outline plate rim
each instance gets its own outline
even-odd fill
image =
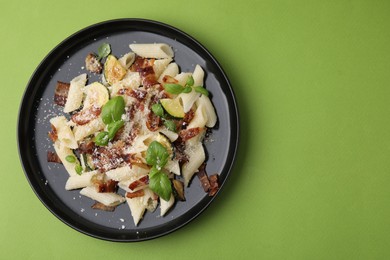
[[[136,242],[149,240],[164,236],[173,232],[181,228],[191,222],[207,209],[211,203],[219,194],[223,188],[236,162],[240,136],[239,114],[236,97],[230,81],[222,67],[212,54],[197,40],[185,32],[175,27],[165,23],[154,20],[139,18],[120,18],[116,19],[107,20],[92,24],[81,29],[73,33],[64,39],[51,49],[39,63],[31,75],[25,87],[19,106],[17,122],[17,143],[19,159],[25,176],[31,188],[42,204],[57,218],[68,226],[85,235],[103,240],[115,242]],[[60,50],[62,46],[77,36],[84,33],[89,30],[95,30],[102,26],[106,26],[118,23],[142,23],[156,26],[174,31],[175,33],[188,39],[205,53],[209,57],[220,72],[227,84],[226,88],[229,92],[229,100],[228,105],[229,109],[228,113],[231,123],[235,124],[232,129],[232,134],[231,143],[229,147],[229,152],[231,161],[228,166],[225,177],[218,192],[195,214],[179,225],[166,231],[152,236],[142,237],[136,239],[124,238],[116,238],[99,235],[87,231],[71,223],[63,216],[54,210],[50,205],[48,200],[33,181],[29,175],[34,173],[27,170],[25,154],[22,150],[22,145],[24,137],[22,127],[23,113],[25,113],[26,108],[31,107],[26,104],[29,99],[28,94],[32,91],[37,91],[37,78],[39,78],[39,72],[42,73],[42,66],[49,62],[49,59]],[[138,31],[146,32],[141,26]],[[89,221],[87,223],[95,224]],[[155,30],[153,32],[158,34]]]

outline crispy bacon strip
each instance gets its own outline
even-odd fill
[[[159,83],[158,82],[155,73],[153,69],[154,59],[147,59],[137,56],[133,64],[130,68],[131,71],[135,72],[139,72],[142,80],[142,85],[146,87],[149,87]]]
[[[131,65],[130,70],[130,71],[134,72],[138,72],[140,69],[148,67],[152,67],[154,64],[155,59],[148,59],[138,56],[136,56],[134,63]]]
[[[134,192],[127,192],[126,195],[127,198],[131,198],[140,197],[144,196],[144,190],[142,189]]]
[[[116,192],[117,190],[118,184],[117,186],[118,182],[119,181],[115,181],[111,179],[105,182],[102,182],[97,184],[97,189],[99,193],[109,193]]]
[[[127,145],[131,145],[136,137],[138,136],[140,130],[138,126],[138,124],[135,124],[133,128],[130,131],[128,135],[124,138]]]
[[[202,128],[197,127],[195,128],[193,128],[182,130],[179,132],[180,139],[181,138],[184,142],[194,137],[200,133],[201,129]]]
[[[180,137],[175,141],[173,142],[175,158],[178,160],[180,165],[185,164],[183,163],[188,162],[188,158],[184,151],[185,151],[185,142],[182,141]]]
[[[137,100],[141,102],[145,100],[147,93],[145,90],[139,89],[135,89],[137,90],[132,90],[126,93],[128,95],[132,97],[137,99]]]
[[[97,57],[94,53],[90,53],[86,56],[85,61],[86,69],[91,72],[99,74],[102,72],[103,66],[97,58]]]
[[[95,149],[95,145],[93,141],[84,141],[86,142],[81,142],[79,145],[78,149],[79,153],[84,154],[92,154],[94,149]]]
[[[101,112],[101,108],[99,107],[91,106],[90,108],[81,111],[72,115],[71,120],[77,124],[80,125],[84,125],[91,121],[91,120],[95,119],[99,116]]]
[[[178,79],[177,81],[174,77],[167,75],[165,75],[162,80],[164,84],[165,83],[176,84],[178,83]]]
[[[191,122],[194,117],[195,113],[194,109],[192,109],[186,113],[185,114],[184,118],[179,121],[178,123],[178,127],[183,130],[187,128],[188,124]]]
[[[158,130],[159,126],[161,121],[159,116],[156,115],[152,112],[151,111],[148,115],[146,122],[146,125],[149,130],[153,132]]]
[[[102,172],[104,172],[118,167],[124,161],[122,157],[123,156],[122,154],[124,143],[123,141],[116,141],[112,146],[108,147],[98,147],[93,151],[92,156],[93,162],[97,169],[98,169]]]
[[[58,138],[57,131],[54,125],[51,124],[51,129],[52,129],[48,134],[49,138],[53,141],[54,144],[56,142]]]
[[[96,209],[105,211],[112,212],[115,210],[116,206],[107,206],[102,203],[98,202],[94,202],[96,203],[91,206],[92,209]]]
[[[142,81],[142,85],[146,87],[146,88],[158,84],[158,83],[154,70],[152,66],[144,68],[143,68],[139,70]]]
[[[219,189],[219,176],[218,174],[214,174],[209,177],[210,185],[209,196],[214,196]]]
[[[57,81],[57,84],[55,90],[54,99],[54,103],[59,106],[65,106],[67,99],[70,86],[70,84],[59,81]]]
[[[126,154],[122,155],[122,157],[124,161],[125,162],[130,165],[137,164],[142,164],[142,160],[139,158],[137,158],[135,154]]]
[[[129,184],[129,189],[134,190],[137,188],[144,186],[149,184],[149,177],[150,176],[146,175],[140,178],[141,179],[136,180]]]
[[[204,162],[199,168],[199,170],[197,174],[198,177],[205,192],[209,192],[211,184],[210,185],[209,179],[205,170],[206,166],[206,165]]]
[[[47,162],[60,163],[62,164],[62,162],[58,155],[55,152],[49,151],[47,153]]]

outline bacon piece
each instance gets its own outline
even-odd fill
[[[185,144],[181,139],[180,137],[175,141],[173,143],[175,157],[179,162],[180,165],[185,164],[183,163],[188,162],[188,158],[184,151],[185,151]]]
[[[192,109],[186,113],[185,114],[184,118],[178,122],[178,127],[180,127],[180,129],[186,129],[188,125],[192,120],[194,117],[195,113],[194,109]]]
[[[103,66],[97,58],[97,57],[94,53],[90,53],[86,56],[85,61],[86,69],[91,72],[94,73],[100,74],[102,72]]]
[[[189,109],[191,110],[186,113],[185,114],[184,118],[183,119],[184,122],[188,124],[191,122],[194,117],[195,113],[194,109]]]
[[[217,192],[219,189],[219,176],[218,174],[214,174],[209,177],[210,185],[209,196],[214,196]]]
[[[150,66],[150,67],[143,68],[139,70],[142,81],[142,85],[146,87],[147,88],[157,84],[159,84],[156,77],[153,67]]]
[[[139,72],[142,80],[142,85],[146,87],[149,87],[159,83],[158,82],[153,68],[154,61],[156,60],[152,59],[146,59],[139,56],[137,56],[134,62],[130,68],[131,71],[135,72]]]
[[[144,101],[147,94],[147,91],[140,89],[135,89],[137,90],[133,90],[129,91],[128,95],[132,97],[137,99],[137,100],[141,102]]]
[[[131,198],[140,197],[144,196],[144,190],[142,189],[134,192],[127,192],[126,195],[127,198]]]
[[[171,76],[167,75],[165,75],[162,80],[164,82],[162,83],[177,84],[178,82],[178,80]]]
[[[146,125],[149,130],[153,132],[158,130],[161,121],[159,117],[152,112],[151,111],[148,115],[146,122]]]
[[[137,164],[142,164],[142,160],[139,158],[135,156],[137,155],[133,154],[124,154],[126,155],[122,155],[122,157],[124,161],[125,162],[130,165]]]
[[[92,209],[96,209],[105,211],[112,212],[115,210],[116,206],[107,206],[102,203],[98,202],[94,202],[96,203],[91,206]]]
[[[60,163],[62,164],[62,162],[58,155],[55,152],[49,151],[47,153],[47,162]]]
[[[104,181],[96,181],[95,184],[98,192],[101,193],[112,193],[117,191],[118,183],[118,181],[115,181],[111,179],[110,180]]]
[[[109,147],[98,147],[93,151],[92,156],[93,162],[97,169],[98,169],[102,172],[104,172],[118,167],[124,161],[122,157],[122,154],[124,143],[123,141],[118,141]]]
[[[206,166],[206,165],[204,162],[199,168],[197,175],[200,181],[205,192],[209,192],[211,184],[210,185],[209,179],[205,170]]]
[[[101,108],[99,107],[91,106],[90,108],[81,111],[72,115],[71,120],[77,124],[80,125],[84,125],[91,121],[91,120],[95,119],[99,116],[101,112]]]
[[[70,86],[70,83],[66,83],[59,81],[57,81],[57,84],[55,90],[54,99],[54,103],[59,106],[65,106],[67,99]]]
[[[54,142],[56,142],[58,139],[57,131],[54,125],[51,124],[51,129],[52,129],[48,134],[49,138]]]
[[[182,130],[179,132],[179,135],[183,142],[184,142],[194,137],[200,133],[201,128],[197,127],[195,128],[193,128]]]
[[[136,107],[133,103],[133,105],[131,105],[127,111],[127,115],[130,121],[132,121],[134,118],[136,111]]]
[[[137,180],[136,180],[129,184],[129,189],[134,190],[137,188],[145,186],[149,184],[149,177],[150,176],[146,175],[142,177]]]
[[[138,128],[138,124],[134,124],[129,133],[128,136],[125,137],[125,142],[127,145],[131,145],[136,137],[137,137],[140,131],[139,126]]]
[[[139,72],[140,69],[152,66],[154,65],[154,59],[149,59],[143,58],[137,55],[133,63],[130,68],[130,71],[135,72]]]
[[[218,174],[214,174],[210,176],[207,175],[206,170],[206,163],[204,163],[199,167],[197,175],[200,181],[205,192],[208,192],[209,197],[210,196],[214,196],[217,192],[219,188],[219,176]]]
[[[95,145],[93,141],[84,141],[86,142],[81,142],[79,145],[78,149],[79,153],[84,154],[92,154],[94,149],[95,149]]]

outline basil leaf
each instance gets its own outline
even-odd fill
[[[190,87],[194,85],[194,79],[192,75],[188,77],[185,85]]]
[[[208,90],[200,86],[196,86],[195,88],[194,86],[194,90],[199,93],[204,94],[202,95],[208,96],[209,94]]]
[[[170,120],[165,120],[164,123],[165,126],[169,131],[176,132],[176,125],[174,121]]]
[[[81,175],[83,169],[81,165],[79,164],[78,163],[75,167],[75,170],[78,175]]]
[[[65,160],[70,163],[72,163],[76,162],[76,159],[74,155],[69,155],[65,157]]]
[[[148,165],[152,165],[157,167],[157,169],[160,169],[165,166],[168,161],[168,159],[169,155],[166,149],[162,144],[157,141],[153,141],[149,146],[146,152],[146,161]]]
[[[154,165],[150,170],[149,174],[149,178],[152,178],[155,174],[160,173],[160,172]]]
[[[121,117],[125,110],[125,102],[123,98],[124,97],[118,96],[111,99],[103,106],[102,110],[101,115],[103,122],[107,125],[111,123],[112,122],[118,121],[122,118]]]
[[[190,93],[192,90],[193,89],[189,86],[187,86],[183,89],[182,93]]]
[[[98,55],[97,59],[100,60],[103,58],[107,57],[110,54],[111,50],[110,45],[106,43],[103,43],[98,49]]]
[[[163,199],[166,201],[169,201],[172,191],[171,182],[166,174],[165,174],[161,172],[158,172],[153,175],[154,176],[149,178],[149,188],[157,194]]]
[[[177,84],[164,84],[164,87],[167,92],[173,94],[180,94],[183,90],[184,89],[181,85]]]
[[[109,140],[112,140],[115,136],[115,135],[120,128],[124,126],[124,121],[122,120],[118,120],[120,121],[111,122],[113,123],[108,124],[108,136]]]
[[[108,132],[104,131],[96,135],[96,137],[94,139],[95,144],[99,146],[105,146],[107,145],[109,141]]]
[[[152,110],[155,115],[162,117],[164,116],[164,110],[161,104],[159,103],[155,103],[157,104],[152,105]]]

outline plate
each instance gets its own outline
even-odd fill
[[[89,52],[95,52],[102,43],[110,43],[113,55],[120,56],[128,52],[130,43],[166,43],[173,47],[175,54],[174,60],[179,64],[181,71],[192,71],[197,63],[205,70],[205,86],[209,91],[218,116],[218,122],[205,144],[207,155],[207,169],[208,174],[219,173],[222,188],[232,168],[237,149],[239,133],[238,111],[233,91],[226,75],[216,59],[197,41],[187,34],[171,26],[155,21],[139,19],[120,19],[99,23],[80,30],[63,41],[48,54],[34,72],[27,86],[21,102],[18,121],[18,145],[20,159],[30,185],[41,202],[59,219],[71,227],[85,234],[105,240],[126,242],[146,240],[162,236],[172,232],[188,223],[204,211],[220,192],[213,197],[208,196],[203,190],[196,175],[186,190],[186,201],[176,203],[170,212],[163,217],[159,217],[159,209],[152,213],[146,212],[138,227],[134,225],[129,208],[125,203],[118,206],[114,212],[107,212],[91,209],[92,200],[79,194],[79,190],[67,191],[64,188],[68,175],[63,166],[47,162],[47,151],[54,151],[52,143],[47,134],[50,129],[49,119],[62,112],[53,105],[54,90],[57,81],[69,82],[74,77],[85,72],[84,59]],[[89,82],[100,80],[98,76],[88,73]]]

